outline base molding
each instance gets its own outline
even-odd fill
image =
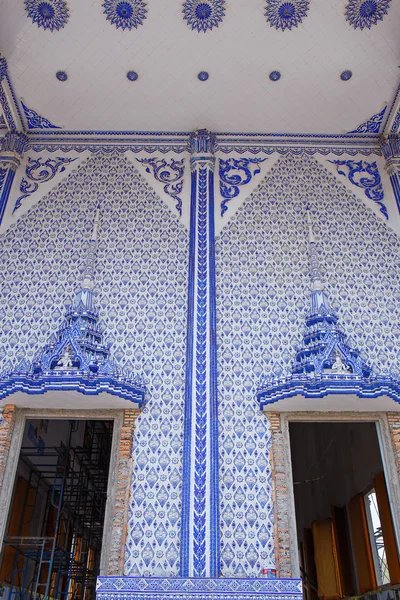
[[[224,600],[228,598],[232,600],[259,600],[263,598],[267,600],[303,600],[301,579],[250,578],[203,578],[149,577],[145,578],[137,577],[109,577],[99,576],[97,582],[96,600],[184,600],[194,597],[198,600]]]

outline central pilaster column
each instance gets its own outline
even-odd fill
[[[214,185],[214,172],[215,158],[214,154],[215,136],[206,130],[199,130],[191,134],[191,206],[190,229],[187,343],[184,428],[181,542],[180,564],[182,577],[218,577],[220,572],[219,496],[218,481],[218,417],[217,392],[216,311],[215,266]]]

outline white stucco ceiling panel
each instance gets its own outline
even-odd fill
[[[27,17],[23,0],[3,0],[0,6],[0,50],[8,60],[10,75],[17,94],[31,108],[57,125],[69,130],[97,130],[188,131],[200,127],[222,132],[341,133],[354,129],[393,100],[400,78],[400,2],[393,0],[384,19],[370,29],[354,30],[345,19],[345,0],[311,0],[308,15],[298,27],[291,30],[277,31],[268,24],[264,16],[264,1],[226,0],[226,16],[219,27],[205,33],[191,30],[182,18],[182,0],[149,0],[147,17],[142,25],[130,31],[118,29],[105,18],[101,0],[68,0],[70,17],[64,28],[53,32],[40,28]],[[268,74],[274,70],[280,71],[283,77],[277,82],[270,81]],[[68,80],[60,83],[54,75],[59,70],[67,71]],[[128,69],[139,73],[138,81],[132,82],[125,77]],[[353,71],[353,77],[345,83],[339,74],[346,69]],[[202,70],[210,72],[208,81],[200,82],[196,75]]]

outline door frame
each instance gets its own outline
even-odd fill
[[[290,560],[292,577],[300,577],[300,567],[298,550],[296,516],[295,507],[289,426],[289,422],[375,422],[378,440],[387,488],[398,552],[400,548],[400,485],[392,443],[390,429],[386,413],[372,412],[284,412],[280,413],[280,424],[284,447],[284,463],[286,479],[286,501],[290,546]]]
[[[113,421],[113,430],[107,490],[107,496],[100,562],[100,574],[107,572],[110,553],[114,512],[118,479],[118,470],[119,450],[124,411],[123,409],[97,410],[91,410],[40,409],[16,408],[15,426],[12,437],[2,485],[0,492],[0,540],[2,545],[6,528],[15,479],[26,421],[30,419],[75,420],[106,420]]]

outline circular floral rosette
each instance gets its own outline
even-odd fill
[[[183,4],[183,14],[184,18],[192,30],[196,30],[199,32],[205,32],[219,26],[222,21],[225,14],[225,0],[186,0]]]
[[[293,27],[297,27],[307,15],[309,4],[309,0],[292,0],[288,1],[282,0],[267,0],[265,14],[267,21],[270,25],[278,30],[292,29]]]
[[[125,30],[126,29],[130,30],[139,26],[142,25],[147,13],[147,4],[141,0],[105,0],[103,4],[104,12],[108,20],[118,28]]]
[[[25,8],[29,16],[38,26],[51,31],[62,29],[66,24],[69,17],[69,13],[67,5],[64,0],[25,0]]]
[[[346,20],[352,25],[354,29],[362,29],[366,28],[370,29],[372,25],[376,25],[378,21],[381,21],[388,11],[389,5],[391,0],[350,0],[345,9]]]

